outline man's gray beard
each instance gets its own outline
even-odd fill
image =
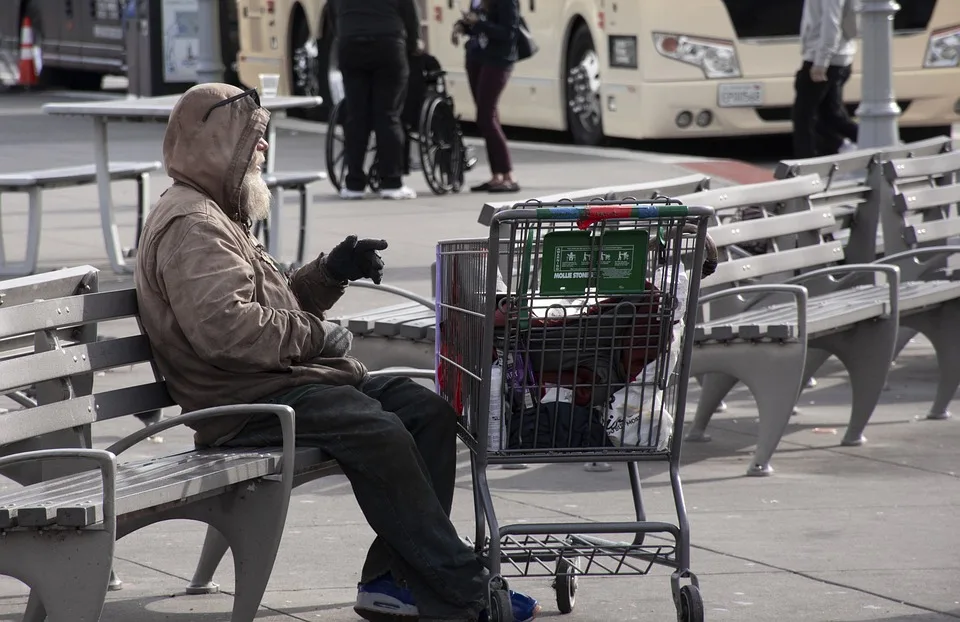
[[[263,178],[259,168],[255,167],[248,171],[242,182],[240,198],[240,208],[243,214],[254,223],[266,219],[270,212],[272,196]]]

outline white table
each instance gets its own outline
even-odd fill
[[[109,101],[49,103],[42,106],[42,111],[47,114],[62,116],[78,116],[92,118],[94,128],[95,164],[102,226],[108,258],[114,271],[118,273],[129,273],[133,270],[124,259],[114,215],[111,187],[108,166],[109,159],[107,125],[111,121],[167,121],[175,105],[182,95],[123,99]],[[261,106],[273,113],[295,108],[319,106],[323,100],[319,97],[289,96],[261,97]],[[279,259],[280,239],[280,217],[281,199],[279,189],[274,191],[270,219],[272,224],[268,252]],[[274,173],[277,147],[275,123],[270,122],[267,131],[267,139],[270,145],[266,155],[266,174]]]

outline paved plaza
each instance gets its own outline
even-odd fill
[[[744,477],[757,437],[757,411],[749,394],[741,388],[730,396],[727,411],[714,417],[711,443],[685,443],[681,470],[693,539],[692,568],[699,575],[709,620],[807,622],[936,622],[960,619],[960,422],[923,420],[936,383],[937,370],[931,347],[920,337],[908,346],[891,372],[885,395],[865,432],[869,443],[859,448],[838,447],[849,412],[850,392],[844,369],[832,358],[818,376],[819,385],[805,391],[773,462],[776,472],[769,478]],[[362,557],[373,537],[343,476],[333,476],[295,489],[280,551],[258,621],[359,621],[352,609]],[[417,172],[410,179],[423,198],[410,202],[340,202],[326,182],[313,186],[307,256],[327,250],[350,233],[387,238],[385,282],[429,296],[429,269],[438,239],[483,236],[476,217],[485,195],[433,196]],[[118,542],[116,569],[125,586],[109,595],[103,622],[209,622],[229,620],[233,587],[232,559],[228,553],[217,574],[221,594],[189,597],[183,592],[198,560],[204,525],[169,521],[137,532]],[[632,508],[626,469],[590,474],[579,465],[535,465],[525,471],[492,470],[491,477],[498,514],[502,522],[630,520]],[[523,198],[578,188],[650,181],[707,169],[737,170],[691,157],[515,144],[513,150]],[[93,162],[90,121],[42,116],[38,105],[52,96],[0,94],[0,172]],[[93,187],[45,192],[40,260],[42,269],[87,263],[101,267],[103,288],[130,287],[132,279],[109,272]],[[667,621],[676,619],[666,569],[654,569],[649,577],[582,578],[575,611],[562,619],[572,622]],[[278,170],[323,169],[323,137],[295,122],[285,124],[278,141]],[[160,159],[161,124],[110,125],[112,159]],[[663,465],[641,465],[649,518],[675,522],[668,478]],[[8,257],[23,250],[26,198],[4,194],[2,229]],[[464,536],[474,533],[469,464],[465,450],[461,455],[454,519]],[[164,434],[162,443],[146,442],[129,451],[125,459],[138,460],[191,448],[190,431],[176,428]],[[18,621],[27,600],[24,585],[0,576],[0,622]],[[121,237],[128,246],[133,238],[135,191],[132,183],[113,186]],[[515,579],[511,586],[536,596],[544,606],[543,620],[559,616],[548,579]],[[394,302],[382,293],[351,289],[336,309],[347,313]],[[139,427],[133,420],[108,422],[93,429],[96,446],[105,447]],[[117,387],[149,380],[149,369],[137,366],[99,376],[96,382]],[[289,204],[281,224],[286,260],[295,241],[296,207]],[[155,200],[170,181],[161,173],[151,180]],[[121,335],[134,329],[129,322],[103,328],[106,334]],[[486,172],[482,160],[473,179],[480,180]]]

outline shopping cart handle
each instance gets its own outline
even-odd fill
[[[665,205],[602,205],[543,207],[536,208],[536,216],[538,220],[576,220],[580,229],[586,229],[599,222],[611,219],[652,219],[686,217],[688,213],[686,206],[677,204]]]

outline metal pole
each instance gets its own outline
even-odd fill
[[[198,38],[197,83],[223,82],[223,73],[224,69],[220,57],[219,0],[198,0]]]
[[[860,10],[862,41],[862,97],[857,112],[859,119],[858,145],[861,149],[893,146],[899,143],[898,120],[901,110],[896,101],[893,86],[893,71],[892,56],[894,16],[901,7],[895,0],[861,0]]]

